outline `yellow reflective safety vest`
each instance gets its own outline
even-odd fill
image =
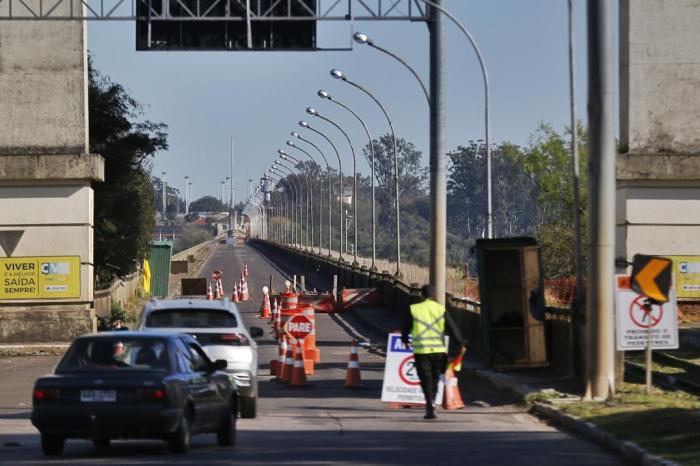
[[[411,333],[413,350],[414,354],[447,353],[444,342],[445,312],[445,307],[439,303],[432,300],[428,299],[424,301],[410,306],[410,311],[412,316],[413,322]]]

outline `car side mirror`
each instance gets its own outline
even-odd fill
[[[259,327],[253,326],[251,326],[250,329],[251,338],[256,339],[263,336],[264,334],[263,329]]]
[[[214,371],[218,371],[226,369],[228,364],[226,360],[220,359],[216,360],[212,365]]]

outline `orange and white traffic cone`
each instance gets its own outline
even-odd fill
[[[290,378],[290,387],[308,387],[309,385],[306,376],[303,357],[303,344],[296,344],[296,352],[292,370]]]
[[[219,295],[221,299],[223,299],[225,295],[224,292],[222,280],[218,280],[217,285],[219,291]]]
[[[264,295],[263,302],[261,306],[259,318],[269,319],[271,314],[271,310],[268,290],[267,286],[263,286],[262,290]]]
[[[213,299],[215,300],[220,298],[221,297],[219,293],[219,285],[217,280],[214,281],[213,292]]]
[[[237,284],[238,293],[238,297],[239,301],[243,301],[242,296],[243,298],[242,291],[242,285],[240,281],[238,281]]]
[[[276,312],[275,319],[273,323],[273,331],[274,331],[277,338],[279,338],[281,333],[282,324],[281,323],[281,311],[278,305],[275,306]],[[277,305],[277,301],[275,301],[276,303]]]
[[[280,357],[283,352],[283,342],[281,339],[278,344],[278,353],[277,357],[271,360],[269,365],[270,367],[270,375],[275,376],[279,376],[279,363]],[[286,341],[284,343],[286,346]],[[286,349],[284,352],[286,353]]]
[[[446,410],[456,410],[466,407],[462,399],[458,384],[458,379],[454,371],[451,367],[448,367],[444,376],[445,384],[444,388],[443,407]]]
[[[247,301],[251,298],[250,297],[247,283],[244,278],[241,282],[241,301]]]
[[[291,373],[293,369],[294,363],[294,353],[296,349],[297,345],[296,341],[294,339],[290,339],[288,343],[287,350],[285,357],[284,364],[281,371],[280,380],[283,382],[289,382],[291,377]]]
[[[237,283],[234,282],[234,286],[231,301],[234,302],[239,302],[239,295]]]
[[[249,276],[247,263],[245,264],[244,265],[244,277],[248,277]]]
[[[304,305],[302,313],[305,316],[312,322],[312,332],[304,338],[303,342],[304,350],[304,359],[311,362],[307,363],[307,367],[310,365],[312,373],[307,372],[308,375],[313,374],[313,363],[320,363],[320,351],[316,344],[316,334],[315,311],[313,305]]]
[[[285,335],[279,340],[278,351],[278,356],[276,364],[275,375],[277,376],[276,381],[282,381],[283,372],[286,356],[288,345],[287,340]]]
[[[206,299],[211,301],[212,299],[213,301],[213,296],[211,283],[209,283],[208,286],[207,292]]]
[[[352,339],[352,344],[351,351],[348,362],[346,375],[345,388],[358,388],[362,387],[361,377],[360,372],[360,367],[357,348],[357,341]]]
[[[270,319],[270,323],[274,323],[275,320],[278,312],[277,300],[276,299],[272,299],[271,305],[272,304]]]

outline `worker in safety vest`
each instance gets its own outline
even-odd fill
[[[449,328],[449,333],[460,346],[465,346],[459,329],[442,304],[438,303],[435,299],[435,291],[433,285],[426,285],[421,288],[422,301],[410,306],[410,313],[402,329],[402,342],[408,346],[410,334],[415,360],[415,366],[426,401],[426,410],[425,419],[436,419],[435,408],[435,400],[440,376],[444,373],[447,366],[447,349],[445,345],[445,323]]]

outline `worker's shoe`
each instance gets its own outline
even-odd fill
[[[437,419],[434,406],[430,404],[426,406],[426,414],[424,415],[424,419]]]

